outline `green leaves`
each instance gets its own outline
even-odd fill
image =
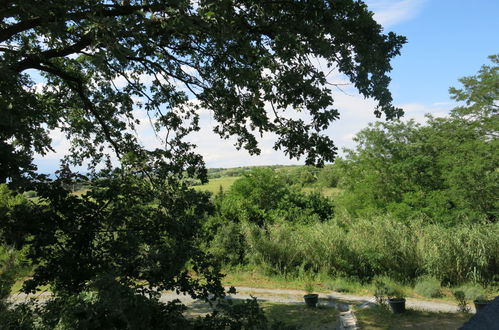
[[[427,115],[427,124],[421,125],[411,122],[377,123],[361,131],[356,137],[358,149],[349,151],[345,162],[340,162],[345,172],[341,179],[346,192],[343,203],[356,214],[378,210],[392,212],[404,221],[420,213],[428,217],[433,221],[450,225],[470,221],[478,221],[484,218],[490,221],[497,221],[498,211],[499,174],[496,167],[499,162],[498,134],[499,122],[497,102],[499,91],[499,77],[497,66],[483,66],[477,76],[464,78],[460,80],[464,84],[464,89],[450,89],[455,100],[464,101],[466,105],[455,107],[447,118],[437,118]],[[497,57],[491,57],[497,64]]]
[[[334,143],[322,133],[338,116],[323,72],[309,63],[311,57],[324,58],[328,67],[336,65],[366,97],[372,97],[379,102],[379,113],[385,113],[389,118],[399,116],[400,112],[392,107],[388,84],[389,60],[397,54],[405,39],[394,34],[382,35],[381,29],[363,3],[349,0],[331,6],[328,1],[315,0],[306,4],[295,0],[289,3],[259,2],[202,1],[196,7],[189,1],[164,2],[156,0],[145,3],[140,1],[116,2],[71,0],[59,3],[44,4],[43,8],[35,3],[9,8],[9,19],[0,30],[0,37],[11,50],[0,50],[1,81],[18,82],[2,85],[1,98],[13,106],[9,111],[20,116],[23,129],[5,135],[2,140],[26,140],[48,133],[47,116],[53,116],[57,127],[66,133],[74,146],[71,150],[72,160],[78,164],[89,157],[94,165],[105,158],[100,146],[111,146],[118,158],[127,153],[143,147],[136,141],[125,136],[136,116],[134,110],[141,108],[153,119],[161,119],[165,113],[181,108],[195,110],[187,101],[196,97],[202,106],[213,111],[221,136],[237,136],[240,145],[256,155],[259,151],[254,133],[274,132],[279,136],[274,148],[282,149],[292,158],[305,157],[307,164],[323,163],[335,157]],[[272,122],[266,108],[273,103],[278,113],[292,109],[311,113],[311,123],[292,121]],[[40,94],[22,92],[28,82],[19,79],[29,69],[37,70],[45,77],[50,87]],[[179,132],[178,126],[159,121],[158,132],[164,129]],[[52,141],[37,139],[36,149],[48,149]],[[69,114],[83,110],[84,114],[77,123],[69,119]],[[45,103],[40,101],[51,94],[57,102]],[[131,97],[140,97],[145,100],[142,104],[130,102]],[[34,150],[26,145],[25,152],[30,156]],[[21,92],[27,96],[23,101],[15,94]],[[37,130],[26,122],[36,123]],[[144,84],[144,75],[151,82]]]

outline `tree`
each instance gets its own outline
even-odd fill
[[[374,98],[378,103],[377,115],[385,113],[388,118],[400,117],[402,111],[391,106],[392,99],[388,90],[390,59],[397,54],[405,39],[392,33],[383,35],[381,26],[374,21],[365,4],[359,1],[232,1],[171,1],[72,1],[6,1],[0,13],[0,57],[2,125],[2,149],[3,182],[33,169],[29,159],[34,151],[43,155],[50,149],[50,129],[59,128],[72,140],[71,159],[78,164],[89,157],[99,162],[111,148],[120,158],[129,153],[138,155],[137,161],[142,165],[155,159],[172,159],[179,150],[186,152],[190,146],[178,140],[188,132],[197,129],[195,110],[200,106],[209,109],[219,124],[215,130],[223,137],[238,136],[237,145],[255,153],[259,152],[254,133],[275,132],[279,136],[274,147],[281,148],[291,157],[306,155],[307,163],[331,161],[335,150],[331,140],[319,133],[340,115],[332,108],[333,102],[326,75],[313,65],[313,57],[324,58],[329,70],[336,69],[345,74],[364,96]],[[146,153],[132,133],[140,112],[151,116],[158,131],[162,128],[177,134],[163,135],[166,148]],[[283,117],[281,113],[290,108],[307,111],[313,120],[309,123]],[[44,86],[36,85],[29,73],[33,70],[39,72],[45,80]],[[182,163],[196,167],[201,160],[190,153]],[[275,115],[270,116],[265,109],[266,103],[271,105]],[[193,125],[181,127],[189,117]],[[196,105],[188,99],[193,96],[200,102]]]
[[[237,136],[237,146],[257,155],[260,151],[255,135],[271,132],[277,134],[276,149],[281,149],[291,157],[305,157],[307,164],[321,164],[334,158],[336,150],[332,141],[321,132],[340,115],[333,105],[328,74],[314,66],[315,57],[325,62],[328,71],[337,70],[347,76],[360,93],[377,101],[376,115],[397,118],[403,111],[394,107],[388,87],[391,58],[397,55],[405,39],[392,33],[384,34],[363,2],[351,0],[334,1],[320,0],[301,1],[171,0],[82,0],[12,1],[6,0],[0,10],[0,182],[8,182],[11,187],[35,188],[40,196],[29,244],[31,259],[43,266],[36,268],[33,280],[24,287],[28,292],[41,284],[50,283],[63,295],[88,290],[90,284],[107,274],[121,285],[142,292],[136,284],[144,280],[149,288],[172,288],[195,295],[207,296],[208,292],[221,293],[216,267],[196,247],[197,227],[207,209],[206,197],[187,188],[185,177],[207,178],[203,160],[184,139],[187,134],[198,129],[198,110],[203,107],[211,111],[218,125],[214,130],[223,138]],[[36,174],[33,158],[35,152],[44,156],[51,148],[50,131],[60,129],[72,143],[55,182]],[[78,178],[69,171],[70,164],[81,165],[87,161],[94,170],[105,164],[106,170],[98,175],[92,174],[89,193],[80,198],[70,195],[64,186]],[[143,146],[134,132],[142,117],[148,117],[163,147],[151,150]],[[190,261],[206,281],[192,279],[184,268]],[[307,112],[310,122],[286,117],[285,113],[296,110]],[[118,161],[120,169],[112,171],[111,153]],[[115,258],[109,257],[114,250],[119,252]]]
[[[402,219],[422,213],[434,221],[450,224],[472,221],[485,218],[491,221],[497,221],[499,207],[497,194],[499,190],[497,165],[499,161],[498,130],[499,125],[497,100],[499,92],[498,56],[490,56],[495,66],[483,65],[477,76],[461,78],[460,82],[465,86],[461,89],[450,88],[451,96],[458,101],[466,102],[453,109],[448,117],[438,118],[427,115],[427,124],[421,125],[411,121],[373,124],[356,135],[357,148],[348,152],[346,160],[340,163],[347,173],[341,177],[342,185],[347,190],[344,201],[349,209],[355,212],[379,210],[395,213]]]

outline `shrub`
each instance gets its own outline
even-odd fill
[[[254,225],[248,224],[244,227],[245,236],[248,244],[248,251],[250,260],[257,265],[272,269],[277,272],[283,274],[290,272],[297,272],[303,264],[308,262],[303,253],[303,240],[291,226],[284,224],[274,225],[265,230]]]
[[[458,288],[457,290],[462,291],[464,294],[466,299],[469,300],[475,300],[479,297],[485,296],[485,292],[484,288],[477,284],[473,283],[466,283]]]
[[[434,298],[441,297],[442,295],[441,287],[440,285],[440,281],[434,277],[423,277],[425,278],[420,278],[417,282],[415,286],[415,291],[419,294],[423,296]]]
[[[457,301],[458,305],[458,310],[459,312],[468,313],[470,310],[469,305],[468,307],[464,291],[457,290],[453,292],[454,297]]]
[[[27,191],[23,193],[23,196],[27,198],[32,198],[37,197],[37,192],[32,190],[28,191]]]
[[[219,228],[216,234],[210,244],[209,251],[218,261],[224,264],[234,266],[245,263],[245,258],[246,244],[245,239],[241,232],[241,224],[230,222],[228,222]]]
[[[499,273],[499,223],[477,223],[477,224],[447,228],[437,225],[431,225],[422,227],[419,235],[418,244],[418,249],[422,259],[421,269],[425,269],[428,274],[437,278],[445,283],[454,284],[462,283],[467,281],[485,283],[490,282],[495,274]]]
[[[354,258],[351,262],[355,262],[354,272],[360,278],[369,279],[377,275],[386,275],[401,281],[414,278],[419,271],[420,261],[418,252],[415,248],[417,243],[417,234],[415,236],[412,228],[400,223],[393,219],[385,216],[386,217],[376,217],[361,219],[353,223],[347,232],[347,242]]]

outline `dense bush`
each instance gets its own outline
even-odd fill
[[[211,254],[222,264],[234,266],[245,263],[245,256],[246,245],[245,238],[241,231],[241,224],[232,222],[228,222],[222,226],[220,226],[210,243],[208,249]]]
[[[37,217],[33,213],[32,203],[22,194],[10,189],[4,184],[0,184],[0,238],[3,244],[13,246],[18,249],[24,245],[26,237],[29,231],[33,229],[33,220]]]
[[[485,295],[485,291],[482,286],[479,285],[475,283],[471,283],[466,283],[457,288],[457,290],[461,291],[465,294],[464,295],[467,300],[474,300]]]
[[[412,281],[423,275],[432,276],[445,283],[454,284],[470,281],[489,283],[499,271],[499,265],[497,261],[499,242],[499,224],[475,225],[453,228],[417,223],[410,225],[404,225],[389,217],[376,217],[358,220],[344,221],[332,221],[304,226],[294,226],[283,224],[277,224],[264,229],[249,225],[244,232],[248,245],[248,252],[251,261],[260,266],[281,273],[296,273],[303,268],[317,272],[325,272],[332,275],[352,276],[367,281],[378,275],[385,275],[401,281]]]
[[[357,143],[355,150],[347,150],[344,161],[336,162],[342,172],[339,186],[345,190],[341,203],[352,215],[361,216],[374,212],[379,214],[390,213],[398,218],[402,222],[408,222],[411,218],[423,215],[432,222],[449,226],[472,222],[479,222],[485,219],[491,222],[497,221],[499,214],[499,172],[497,167],[499,162],[499,120],[497,102],[499,95],[499,72],[498,68],[499,56],[491,56],[494,65],[482,67],[478,75],[460,79],[463,89],[450,88],[451,98],[461,101],[463,105],[451,110],[450,115],[442,119],[427,115],[425,124],[419,124],[412,120],[408,121],[378,122],[370,125],[358,133],[354,139]]]
[[[424,226],[418,236],[417,250],[420,251],[422,265],[421,269],[445,283],[462,283],[468,281],[488,283],[499,273],[499,223],[479,223],[477,224],[447,228],[437,225]]]
[[[414,288],[417,293],[423,296],[434,298],[440,297],[442,294],[441,288],[440,281],[434,277],[424,277],[419,279],[416,283],[415,288]]]

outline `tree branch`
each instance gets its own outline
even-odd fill
[[[108,5],[102,5],[96,6],[88,10],[69,13],[64,13],[62,17],[67,21],[73,20],[75,21],[91,17],[91,16],[102,17],[112,17],[127,16],[142,10],[155,11],[163,10],[167,8],[167,6],[163,4],[157,4],[153,5],[140,5],[135,6],[131,5],[114,6]],[[47,17],[35,17],[13,24],[6,28],[0,29],[0,43],[7,40],[16,34],[22,32],[29,30],[47,23],[52,23],[61,20],[61,13],[57,15],[53,14]]]
[[[41,63],[48,62],[51,58],[69,56],[67,55],[73,54],[81,50],[90,45],[92,40],[88,35],[84,35],[79,41],[67,47],[58,49],[52,49],[42,52],[38,54],[29,55],[23,60],[14,65],[14,71],[21,72],[29,68],[31,68],[37,63]]]
[[[25,69],[36,69],[55,75],[64,80],[67,84],[79,97],[83,103],[87,111],[92,115],[93,115],[101,127],[103,132],[106,139],[112,146],[117,156],[121,155],[120,149],[117,143],[113,139],[104,119],[100,115],[91,100],[85,95],[83,83],[80,79],[66,72],[55,67],[50,63],[44,63],[45,65],[35,62],[30,65],[32,66]]]

